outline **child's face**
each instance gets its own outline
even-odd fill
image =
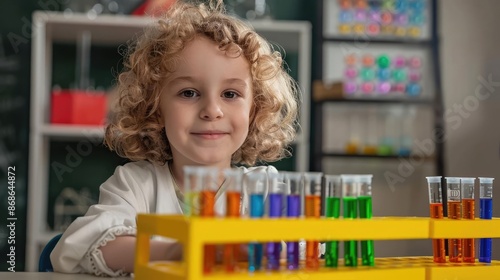
[[[232,154],[239,149],[247,137],[253,100],[252,83],[249,64],[243,56],[229,57],[224,52],[219,50],[217,44],[204,37],[199,37],[190,42],[180,54],[176,69],[166,81],[161,96],[161,107],[162,119],[171,148],[174,160],[179,164],[188,165],[212,165],[224,168],[229,167]]]

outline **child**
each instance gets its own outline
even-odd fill
[[[90,207],[86,215],[75,220],[66,231],[50,256],[55,271],[70,273],[89,273],[102,276],[119,276],[133,272],[135,249],[136,215],[140,213],[183,214],[179,201],[183,196],[183,166],[192,165],[217,167],[221,170],[238,164],[253,165],[259,161],[275,161],[287,155],[286,148],[294,138],[297,113],[297,88],[292,78],[284,71],[280,54],[273,51],[268,43],[243,22],[225,14],[221,0],[208,6],[176,2],[164,17],[146,31],[126,60],[124,72],[119,75],[118,89],[120,96],[115,119],[106,128],[105,143],[120,155],[134,161],[117,168],[112,176],[101,185],[99,203]],[[183,255],[179,244],[162,240],[152,240],[150,260],[179,260]],[[277,171],[270,167],[241,168],[246,172],[260,172]],[[218,198],[225,188],[222,177],[219,181]]]

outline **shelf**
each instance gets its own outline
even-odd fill
[[[374,129],[385,128],[384,120],[374,120],[370,117],[371,112],[385,111],[385,114],[407,115],[408,109],[416,111],[415,115],[424,118],[414,120],[411,126],[406,124],[412,121],[408,119],[395,119],[404,123],[404,128],[411,128],[414,140],[429,136],[429,132],[443,131],[443,103],[440,79],[438,20],[438,0],[425,0],[424,20],[419,26],[421,32],[419,36],[400,36],[382,31],[376,35],[342,32],[341,24],[360,23],[360,21],[349,21],[340,14],[344,8],[338,0],[322,0],[317,2],[316,11],[317,21],[316,21],[318,45],[316,49],[316,73],[314,80],[320,82],[313,92],[313,111],[312,130],[316,132],[312,135],[311,170],[331,173],[320,157],[357,158],[364,160],[409,158],[397,155],[386,156],[348,155],[328,152],[328,147],[343,147],[332,143],[326,146],[325,141],[342,141],[340,135],[349,135],[349,129],[353,122],[351,110],[369,109],[368,116],[369,121],[362,124]],[[358,87],[353,95],[344,95],[343,80],[347,79],[345,71],[351,62],[355,70],[361,69],[365,53],[374,57],[386,55],[391,59],[395,57],[409,58],[416,57],[421,59],[418,82],[421,87],[421,94],[415,97],[403,92],[393,92],[383,95],[365,95]],[[444,160],[444,144],[437,141],[434,145],[435,153],[425,158],[427,162],[434,161],[435,174],[445,175]],[[327,140],[327,129],[334,129],[332,123],[336,121],[334,138]],[[356,77],[348,75],[357,87],[363,79],[357,72]],[[358,59],[354,61],[345,61],[347,54],[354,54]],[[338,109],[348,113],[343,115],[334,111]],[[375,5],[368,4],[367,13]],[[356,10],[351,10],[352,16],[356,18]],[[402,125],[391,129],[401,131]],[[409,74],[410,64],[405,64]],[[407,77],[405,83],[414,80]],[[409,24],[400,27],[410,28]],[[353,168],[357,171],[362,165]],[[318,155],[319,161],[313,157]],[[376,172],[374,176],[382,175]]]
[[[359,34],[361,35],[347,36],[326,36],[322,38],[326,42],[341,42],[350,43],[367,44],[371,43],[378,44],[396,44],[407,45],[424,46],[428,46],[432,44],[432,40],[428,40],[405,38],[393,38],[395,39],[388,38],[370,37],[365,34]]]
[[[78,38],[83,31],[90,31],[92,35],[92,40],[93,44],[110,45],[115,45],[126,42],[133,38],[133,34],[140,34],[147,25],[153,22],[153,19],[148,17],[133,17],[121,15],[101,15],[91,19],[85,14],[65,14],[58,12],[40,11],[36,11],[33,16],[34,21],[45,22],[46,26],[46,32],[48,36],[53,42],[68,43],[73,44],[78,41]],[[120,32],[115,31],[120,28]]]
[[[333,152],[329,153],[328,152],[324,152],[319,156],[326,157],[332,157],[353,158],[358,158],[379,159],[396,159],[405,158],[407,159],[411,157],[411,154],[410,156],[392,155],[378,155],[358,154],[353,154],[337,153]],[[426,157],[425,160],[433,160],[436,158],[432,157]]]
[[[58,12],[38,11],[34,13],[34,18],[42,20],[46,20],[46,31],[52,38],[53,42],[72,43],[76,42],[83,31],[90,31],[92,35],[92,40],[93,44],[108,45],[118,45],[116,44],[127,42],[133,38],[132,34],[140,35],[146,27],[159,19],[146,16],[104,15],[100,15],[92,19],[85,14],[78,13],[65,15],[65,14]],[[289,52],[296,52],[299,50],[297,34],[310,31],[310,26],[304,25],[304,22],[290,21],[258,20],[253,21],[246,21],[250,24],[263,36],[278,44]],[[116,32],[117,28],[121,28],[121,32]]]
[[[104,138],[104,126],[80,125],[52,125],[42,125],[39,132],[45,136],[57,137],[72,138],[79,138],[83,139],[91,137],[94,138]]]
[[[314,102],[318,104],[331,103],[367,103],[390,104],[401,104],[422,105],[434,105],[434,101],[431,99],[420,99],[414,98],[416,99],[404,98],[406,99],[400,98],[340,98],[338,99],[325,99],[316,101]]]

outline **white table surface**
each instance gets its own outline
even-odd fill
[[[27,280],[98,280],[96,279],[103,280],[130,280],[134,278],[128,277],[119,277],[115,278],[103,277],[96,277],[91,275],[83,274],[69,274],[46,272],[0,272],[0,280],[21,280],[19,279]]]

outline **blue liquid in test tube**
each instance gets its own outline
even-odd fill
[[[264,193],[266,174],[262,173],[247,173],[249,183],[248,187],[250,195],[250,218],[262,218],[264,214]],[[248,246],[248,270],[252,272],[255,271],[260,270],[262,265],[263,249],[263,244],[254,242],[250,242]]]
[[[494,178],[479,177],[480,185],[480,219],[492,219],[492,200],[493,182]],[[487,263],[491,263],[492,245],[492,238],[480,238],[479,255],[479,262]]]
[[[283,191],[284,189],[283,174],[273,173],[269,173],[268,176],[270,184],[269,192],[270,192],[268,200],[269,202],[269,210],[268,214],[269,218],[277,218],[281,217],[282,213],[283,205]],[[267,259],[267,269],[272,270],[278,270],[280,267],[280,260],[281,242],[270,242],[266,244],[265,252]]]
[[[301,175],[298,173],[290,172],[286,174],[288,183],[289,193],[287,196],[287,216],[291,218],[295,217],[299,217],[301,214],[301,192],[300,187]],[[287,268],[290,270],[294,270],[299,268],[299,259],[300,255],[299,248],[299,242],[295,241],[287,243]]]

